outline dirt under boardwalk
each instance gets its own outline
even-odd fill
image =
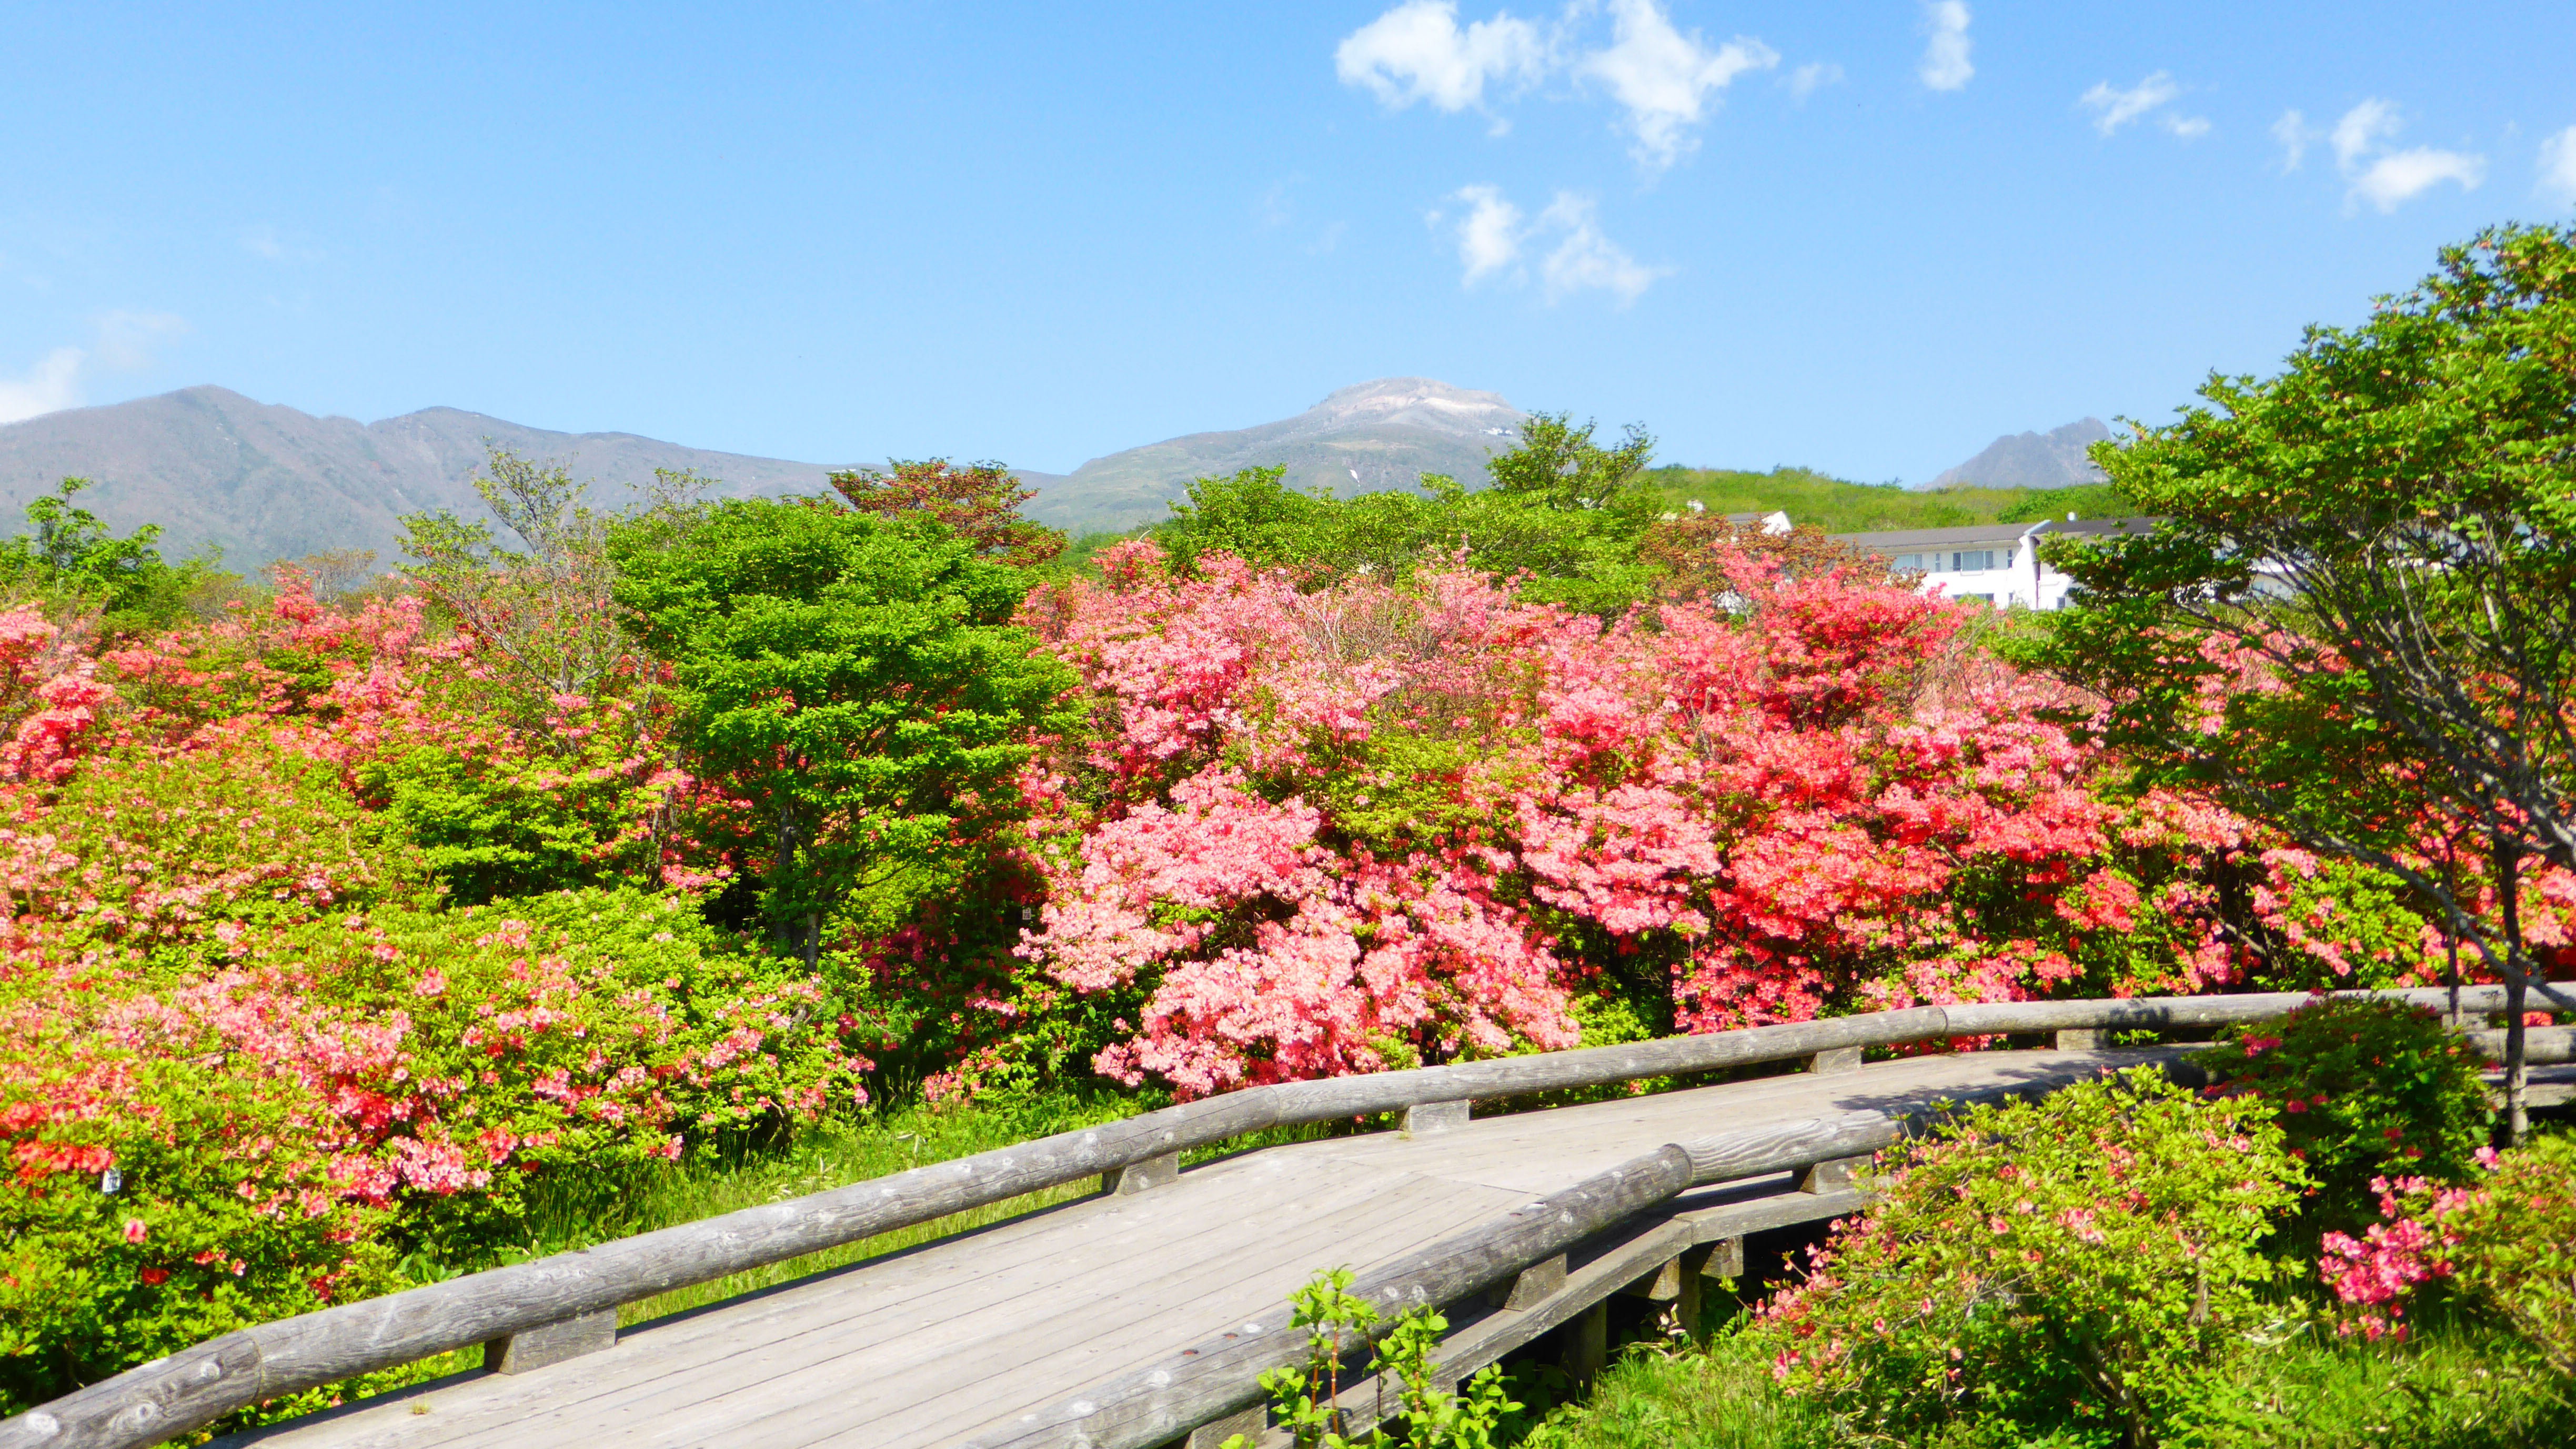
[[[1209,1164],[1135,1196],[1097,1196],[623,1332],[614,1348],[523,1375],[467,1374],[224,1442],[273,1449],[535,1449],[576,1446],[904,1449],[953,1443],[1237,1324],[1276,1326],[1289,1292],[1319,1268],[1381,1264],[1663,1144],[1842,1111],[1907,1109],[1940,1098],[2070,1083],[2146,1053],[2038,1051],[1926,1057],[1495,1118],[1413,1138],[1387,1133],[1268,1149]]]

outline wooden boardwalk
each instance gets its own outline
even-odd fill
[[[613,1348],[520,1374],[468,1373],[221,1443],[279,1449],[529,1449],[582,1446],[902,1449],[959,1443],[1238,1325],[1279,1326],[1287,1295],[1320,1267],[1380,1265],[1670,1142],[1851,1111],[1908,1112],[1933,1102],[2056,1088],[2109,1068],[2172,1056],[2156,1050],[1999,1052],[1921,1057],[1475,1121],[1441,1130],[1341,1138],[1239,1154],[1138,1192],[1100,1195],[622,1332]],[[1576,1253],[1569,1287],[1544,1304],[1454,1311],[1451,1344],[1482,1362],[1547,1329],[1689,1244],[1851,1211],[1859,1195],[1782,1175],[1694,1191]]]

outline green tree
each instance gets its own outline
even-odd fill
[[[405,569],[437,606],[474,638],[483,657],[499,676],[509,711],[520,725],[533,725],[559,712],[565,699],[594,695],[630,649],[610,597],[614,574],[604,549],[609,520],[585,504],[586,487],[559,464],[527,459],[495,444],[472,482],[494,517],[524,545],[517,551],[498,546],[491,521],[463,519],[449,510],[405,516],[402,549],[413,560]]]
[[[190,590],[213,574],[215,555],[208,553],[171,565],[156,547],[162,528],[150,523],[121,538],[115,535],[92,513],[72,500],[94,484],[88,478],[64,477],[55,492],[32,500],[25,510],[36,531],[0,543],[0,587],[73,601],[101,612],[103,633],[114,637],[169,625],[185,612]]]
[[[1519,447],[1490,459],[1487,469],[1496,491],[1540,501],[1559,509],[1595,509],[1607,507],[1630,489],[1651,460],[1654,441],[1641,424],[1629,424],[1618,447],[1605,449],[1593,441],[1597,424],[1571,425],[1570,413],[1534,414],[1522,427]]]
[[[1064,550],[1067,542],[1064,533],[1020,516],[1018,506],[1036,495],[997,461],[958,466],[943,458],[923,461],[892,461],[890,473],[870,468],[832,473],[829,481],[856,512],[884,517],[924,513],[974,545],[979,553],[1019,567],[1034,568],[1049,562]]]
[[[2092,451],[2124,498],[2168,521],[2152,535],[2102,546],[2056,543],[2048,555],[2083,587],[2077,607],[2054,616],[2031,656],[2110,699],[2109,736],[2159,773],[2198,781],[2312,848],[2354,858],[2407,882],[2508,987],[2508,1114],[2517,1140],[2524,1129],[2521,1008],[2536,966],[2522,936],[2517,902],[2533,859],[2576,871],[2576,352],[2576,230],[2505,227],[2443,251],[2438,271],[2352,329],[2313,327],[2277,377],[2211,377],[2177,422]],[[2475,911],[2480,887],[2496,891],[2497,910]]]
[[[1075,727],[1063,700],[1074,678],[1010,621],[1027,587],[1026,577],[925,516],[869,517],[823,499],[731,500],[692,515],[651,514],[612,527],[607,547],[620,573],[615,592],[651,648],[670,664],[678,691],[680,739],[704,774],[725,780],[757,813],[768,862],[763,907],[782,945],[815,961],[826,922],[846,907],[889,919],[943,885],[1017,803],[1010,776],[1032,754],[1031,735]]]

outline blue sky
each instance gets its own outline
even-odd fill
[[[1753,467],[1796,461],[1865,480],[1924,479],[2002,433],[2094,415],[2164,416],[2211,369],[2266,369],[2311,321],[2349,321],[2429,268],[2436,247],[2502,219],[2565,221],[2576,204],[2576,5],[1781,3],[1615,0],[1561,7],[1354,5],[11,6],[0,19],[11,64],[0,119],[16,143],[0,186],[0,419],[214,381],[264,400],[369,420],[439,403],[565,430],[620,429],[729,450],[831,462],[947,453],[1051,470],[1157,438],[1284,417],[1351,381],[1415,373],[1656,431],[1666,460]]]

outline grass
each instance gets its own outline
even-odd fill
[[[1695,500],[1712,513],[1787,511],[1794,523],[1819,525],[1829,533],[1951,527],[2004,522],[2027,522],[2075,511],[2092,518],[2127,512],[2102,485],[2045,490],[1958,488],[1923,490],[1849,482],[1803,468],[1783,467],[1767,472],[1670,466],[1644,472],[1639,484],[1676,510]]]
[[[2315,1331],[2253,1356],[2213,1394],[2206,1427],[2186,1441],[2237,1449],[2526,1449],[2530,1446],[2576,1443],[2576,1385],[2555,1374],[2518,1340],[2486,1324],[2435,1315],[2415,1342],[2374,1344]],[[1721,1334],[1704,1348],[1636,1344],[1599,1377],[1588,1400],[1552,1410],[1516,1440],[1523,1449],[1815,1449],[1854,1443],[1820,1406],[1779,1394],[1765,1365]],[[2064,1436],[2001,1442],[1965,1434],[1941,1441],[1945,1449],[2021,1444],[2033,1449],[2071,1449],[2091,1441]]]

